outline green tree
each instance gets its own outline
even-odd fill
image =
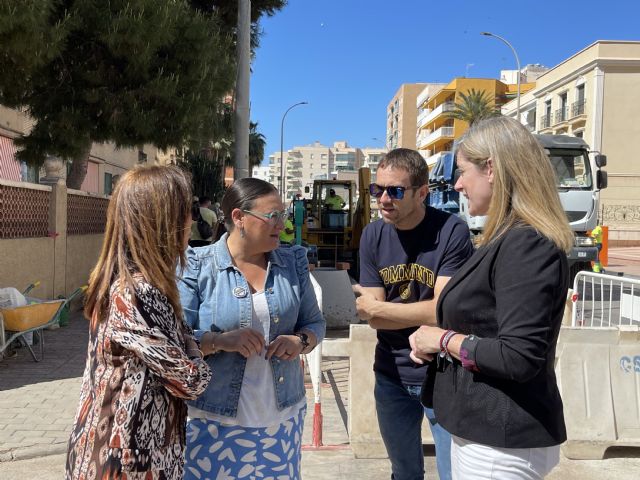
[[[224,189],[224,163],[215,161],[213,157],[216,153],[212,150],[203,150],[199,152],[187,151],[183,159],[179,163],[180,166],[191,173],[192,179],[192,188],[195,195],[202,196],[207,196],[213,199],[219,199]]]
[[[472,88],[466,93],[460,93],[460,101],[456,103],[454,109],[447,113],[449,117],[467,122],[470,126],[482,119],[491,117],[501,114],[496,108],[493,98],[489,92],[478,90]]]
[[[254,166],[259,166],[264,158],[264,152],[266,143],[266,139],[264,135],[257,131],[258,123],[250,122],[249,145],[249,168],[251,172]]]
[[[0,6],[0,103],[12,108],[24,109],[36,121],[32,131],[17,141],[19,159],[38,166],[49,153],[73,161],[67,185],[78,189],[83,180],[92,143],[113,142],[119,147],[131,147],[151,143],[163,149],[183,146],[195,138],[216,139],[223,96],[232,91],[235,79],[234,16],[231,0],[205,1],[144,0],[1,0]],[[252,17],[259,18],[261,14],[273,14],[285,2],[261,0],[252,10]]]

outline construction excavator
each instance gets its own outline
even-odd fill
[[[355,302],[351,287],[353,280],[359,278],[358,263],[359,244],[363,229],[371,220],[369,185],[371,181],[371,173],[369,168],[363,167],[358,170],[358,184],[352,180],[337,180],[319,179],[314,181],[312,192],[304,190],[306,194],[311,194],[311,200],[294,200],[294,223],[296,231],[296,243],[306,246],[313,276],[323,289],[323,311],[329,327],[344,328],[350,324],[359,322],[355,309]],[[338,203],[334,201],[336,195],[343,201]]]

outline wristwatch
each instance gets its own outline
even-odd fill
[[[298,332],[293,334],[298,337],[300,339],[303,346],[303,350],[309,347],[309,338],[307,334],[303,332]]]

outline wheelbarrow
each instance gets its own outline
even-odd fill
[[[7,336],[6,341],[0,331],[0,355],[15,341],[22,342],[28,349],[35,362],[41,361],[44,357],[44,339],[43,330],[52,325],[58,324],[62,313],[73,299],[85,291],[88,286],[84,286],[75,290],[68,298],[49,301],[44,301],[14,308],[0,309],[0,323],[3,323]],[[38,338],[40,349],[40,359],[35,353],[23,336],[31,332]],[[28,287],[23,293],[28,293],[38,282]],[[31,301],[38,300],[27,297]]]

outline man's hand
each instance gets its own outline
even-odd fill
[[[374,296],[366,292],[362,292],[362,293],[356,300],[356,307],[359,318],[362,320],[368,321],[375,317],[375,310],[381,301],[377,300]]]

